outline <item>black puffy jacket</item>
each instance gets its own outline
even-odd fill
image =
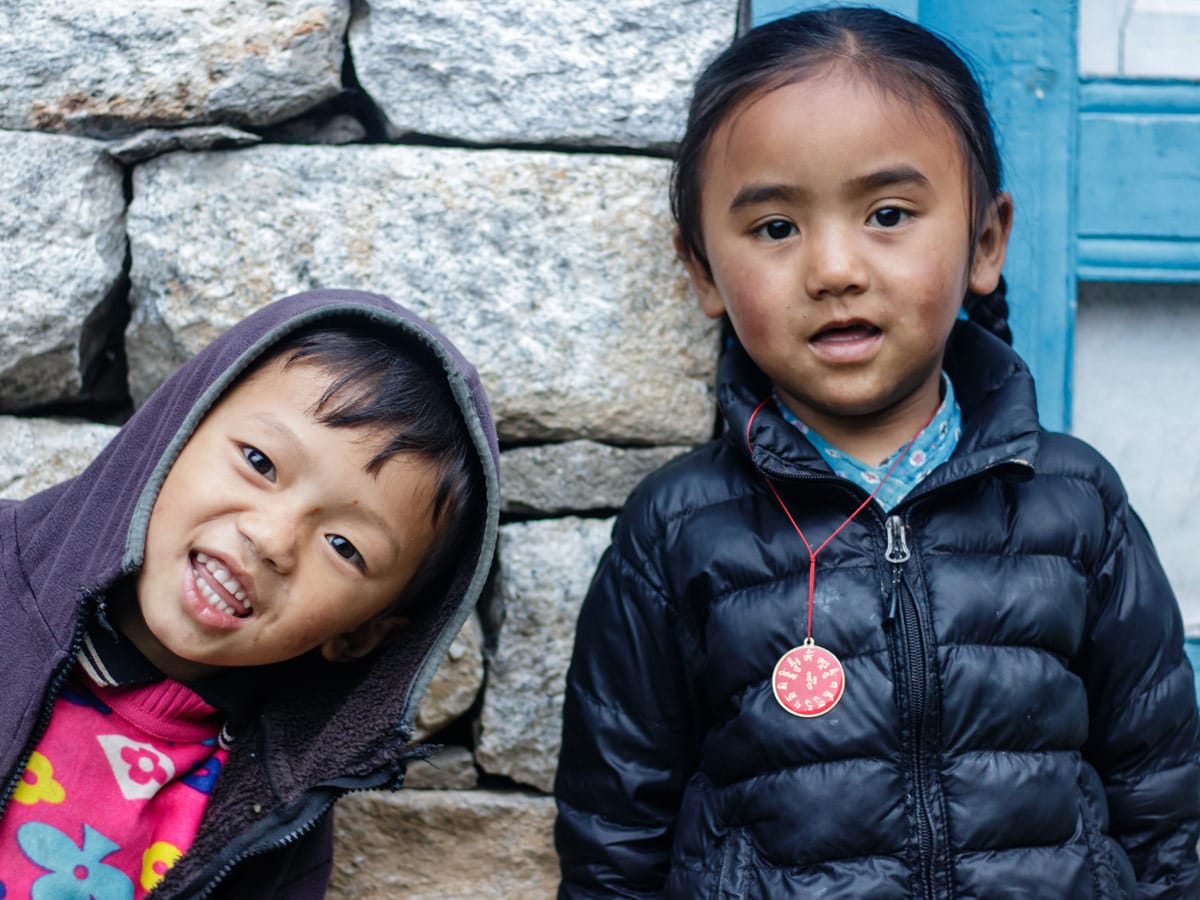
[[[819,555],[813,637],[841,658],[846,692],[832,712],[809,720],[788,715],[772,696],[771,674],[778,657],[805,637],[808,553],[762,480],[769,475],[812,544],[830,534],[866,496],[858,487],[833,475],[810,444],[768,405],[752,424],[750,456],[745,437],[749,415],[771,387],[737,345],[722,359],[719,392],[727,433],[648,478],[627,503],[581,613],[566,695],[556,835],[564,875],[559,897],[792,898],[1200,898],[1196,845],[1200,824],[1197,704],[1177,606],[1143,526],[1129,506],[1119,479],[1101,456],[1076,439],[1039,430],[1031,376],[1011,349],[966,322],[954,332],[945,362],[964,414],[964,432],[954,455],[887,515],[871,504]]]

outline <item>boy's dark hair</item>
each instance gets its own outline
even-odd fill
[[[273,360],[282,359],[285,367],[300,363],[316,365],[332,378],[312,412],[319,423],[336,428],[365,428],[379,433],[385,442],[368,464],[368,472],[377,472],[386,461],[399,454],[417,454],[437,464],[438,478],[431,513],[437,533],[435,544],[395,603],[383,615],[393,614],[426,591],[447,589],[454,564],[472,538],[468,529],[459,526],[472,520],[481,503],[479,466],[463,415],[450,389],[442,363],[433,352],[416,338],[390,335],[384,339],[359,322],[335,320],[308,325],[285,337],[253,365],[255,369]]]
[[[750,96],[796,82],[831,64],[850,66],[876,85],[915,105],[930,101],[946,118],[959,138],[967,171],[971,216],[970,246],[973,254],[976,235],[1001,184],[1001,165],[993,127],[979,83],[964,59],[952,46],[923,27],[879,9],[848,7],[807,11],[773,21],[746,32],[712,62],[697,79],[684,136],[677,150],[671,185],[671,206],[678,227],[682,249],[711,273],[704,247],[700,219],[701,167],[709,139],[736,106]],[[969,317],[1011,344],[1005,283],[1002,276],[995,291],[985,296],[968,292],[963,305]]]

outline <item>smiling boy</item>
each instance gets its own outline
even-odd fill
[[[380,296],[348,291],[319,291],[280,300],[241,322],[181,369],[149,399],[84,474],[22,502],[0,504],[0,598],[8,625],[0,639],[0,671],[10,698],[3,708],[5,789],[0,807],[0,895],[126,897],[322,897],[331,867],[331,804],[348,789],[400,786],[418,700],[446,648],[474,604],[489,568],[497,522],[495,434],[485,398],[471,366],[430,326]]]

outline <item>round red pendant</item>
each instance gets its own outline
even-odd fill
[[[803,645],[792,648],[781,657],[775,667],[772,682],[773,693],[777,701],[788,713],[807,718],[820,716],[830,711],[840,700],[844,691],[845,681],[841,663],[833,653],[813,643],[810,637]]]

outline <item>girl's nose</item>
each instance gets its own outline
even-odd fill
[[[835,297],[860,292],[866,288],[867,274],[861,251],[846,228],[837,226],[809,230],[805,250],[805,288],[811,298]]]
[[[288,574],[296,564],[300,529],[297,515],[279,508],[248,510],[240,516],[238,522],[239,532],[249,545],[255,558],[279,574]]]

